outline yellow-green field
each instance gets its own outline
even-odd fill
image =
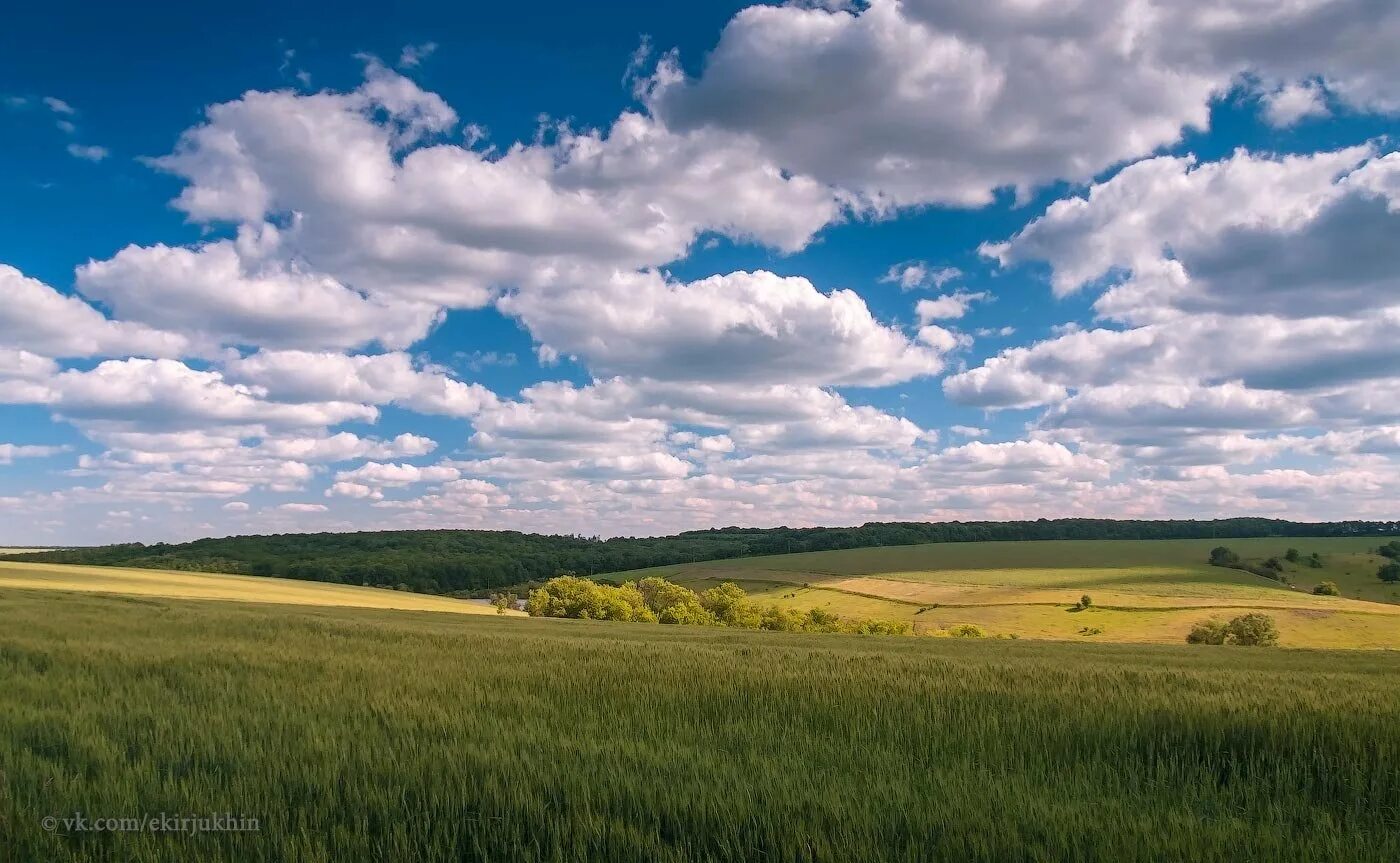
[[[1374,575],[1383,559],[1369,552],[1379,541],[1373,538],[1264,538],[1258,539],[1077,541],[952,543],[831,551],[685,564],[615,575],[616,579],[658,574],[700,590],[726,580],[736,581],[756,598],[803,609],[821,607],[842,615],[910,619],[921,633],[963,623],[977,624],[993,634],[1040,638],[1134,642],[1180,642],[1195,623],[1213,616],[1228,617],[1259,609],[1276,617],[1285,646],[1376,648],[1400,648],[1400,586],[1383,584]],[[1223,544],[1251,561],[1283,556],[1288,548],[1321,555],[1322,568],[1284,563],[1291,587],[1242,571],[1208,566],[1209,550]],[[1325,579],[1337,583],[1341,597],[1313,596],[1310,589]],[[1084,593],[1093,597],[1093,608],[1078,612],[1072,607]]]
[[[39,589],[137,596],[267,603],[292,605],[329,606],[448,612],[471,614],[496,613],[495,609],[481,603],[438,596],[346,585],[265,577],[228,575],[175,571],[0,561],[0,587]]]

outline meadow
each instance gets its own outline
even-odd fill
[[[618,580],[657,575],[699,590],[729,580],[745,588],[754,599],[805,609],[820,607],[840,615],[909,620],[920,633],[973,623],[992,633],[1030,638],[1180,643],[1196,621],[1260,610],[1277,618],[1285,646],[1400,649],[1400,586],[1381,583],[1374,574],[1384,559],[1369,552],[1379,542],[1374,538],[1296,538],[1088,540],[946,543],[815,552],[674,565],[607,576]],[[1283,573],[1290,586],[1239,570],[1208,565],[1211,547],[1226,545],[1250,561],[1283,556],[1288,548],[1320,555],[1321,568],[1285,562]],[[1314,596],[1310,590],[1326,579],[1338,584],[1342,596]],[[1094,606],[1082,611],[1074,607],[1084,593],[1091,596]]]
[[[341,606],[476,614],[495,613],[495,609],[481,603],[401,591],[256,576],[244,576],[100,566],[84,566],[0,561],[0,587],[103,593],[140,597],[158,597],[322,606]]]
[[[346,860],[779,861],[1390,861],[1400,857],[1400,654],[1369,652],[806,635],[651,625],[97,595],[0,587],[0,817],[0,861],[342,861]],[[259,819],[257,831],[187,835],[45,831],[41,818],[77,812],[89,818],[218,812]]]

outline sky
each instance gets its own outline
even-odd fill
[[[235,17],[198,4],[32,4],[9,11],[0,40],[0,546],[182,540],[203,536],[356,529],[483,528],[615,537],[717,527],[1063,517],[1396,519],[1400,481],[1400,6],[1388,0],[985,0],[778,3],[406,4],[396,8],[253,2]]]

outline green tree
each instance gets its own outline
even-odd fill
[[[1245,646],[1273,646],[1278,643],[1279,633],[1273,618],[1265,614],[1254,612],[1237,617],[1231,620],[1228,626],[1227,643]]]
[[[1393,562],[1382,565],[1378,570],[1377,575],[1380,580],[1387,583],[1393,583],[1400,582],[1400,562]]]
[[[1213,548],[1210,554],[1209,561],[1211,565],[1220,566],[1236,566],[1240,561],[1240,556],[1227,547],[1221,546]]]
[[[1332,581],[1324,581],[1313,588],[1312,593],[1316,595],[1333,596],[1340,596],[1340,591],[1336,583]]]
[[[1080,610],[1086,610],[1094,605],[1092,599],[1087,593],[1081,596],[1076,607]]]
[[[1297,564],[1301,557],[1300,552],[1295,548],[1288,548],[1286,551],[1284,556],[1287,561]]]
[[[719,624],[731,627],[753,629],[759,628],[762,616],[761,611],[749,600],[745,591],[733,582],[725,582],[701,593],[700,598],[701,605],[712,614]]]
[[[491,601],[498,614],[504,614],[515,608],[518,598],[514,592],[500,592],[493,595]]]
[[[1213,618],[1199,622],[1193,626],[1186,638],[1187,642],[1193,644],[1203,644],[1220,645],[1225,643],[1228,633],[1228,624],[1216,618]]]

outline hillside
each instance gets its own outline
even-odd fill
[[[1400,750],[1400,656],[1383,653],[800,635],[675,627],[154,599],[143,601],[0,588],[0,769],[8,779],[0,841],[16,861],[512,860],[647,863],[770,861],[1195,861],[1296,863],[1394,861],[1400,853],[1394,803],[1400,796],[1393,754]],[[214,811],[257,820],[257,830],[172,835],[40,829],[43,817]]]
[[[660,575],[698,590],[734,580],[755,599],[803,609],[820,607],[841,615],[911,620],[920,633],[971,622],[991,634],[1058,639],[1174,643],[1182,641],[1194,623],[1213,616],[1228,617],[1258,609],[1276,617],[1286,646],[1400,648],[1400,586],[1381,583],[1374,574],[1383,559],[1370,553],[1376,541],[1358,538],[1252,538],[1225,540],[1003,542],[940,544],[771,556],[671,566],[610,576],[615,579]],[[1283,556],[1289,547],[1320,555],[1321,568],[1285,562],[1283,574],[1292,587],[1240,570],[1210,566],[1207,562],[1212,546],[1226,544],[1249,561]],[[1324,580],[1337,583],[1342,596],[1314,596],[1310,590]],[[1085,593],[1093,600],[1088,610],[1073,608]]]
[[[150,599],[194,599],[304,606],[347,607],[447,612],[461,614],[495,613],[495,609],[481,603],[400,591],[262,577],[110,567],[0,561],[0,588],[109,594]]]
[[[175,544],[129,544],[10,555],[9,560],[180,570],[270,576],[361,585],[404,586],[423,593],[474,591],[548,578],[563,570],[592,575],[665,565],[775,554],[940,543],[1003,541],[1214,538],[1285,536],[1308,537],[1382,536],[1400,533],[1400,522],[1301,523],[1252,518],[1207,521],[1148,521],[1073,519],[1006,522],[876,523],[847,528],[730,528],[688,532],[666,537],[600,539],[569,536],[548,536],[507,531],[445,530],[236,536]]]

